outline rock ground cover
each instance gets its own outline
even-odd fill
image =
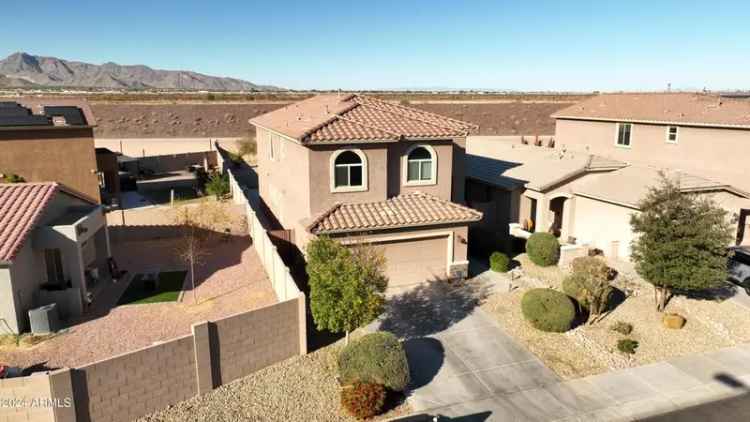
[[[522,264],[523,276],[513,282],[520,287],[510,292],[498,292],[491,296],[482,307],[499,321],[505,331],[523,344],[565,380],[605,372],[609,370],[638,366],[685,355],[713,351],[726,347],[750,342],[750,326],[747,322],[747,311],[731,300],[678,297],[674,298],[667,308],[667,312],[674,312],[687,317],[687,324],[680,330],[666,329],[662,324],[662,314],[655,310],[651,286],[637,276],[632,267],[626,263],[609,263],[620,272],[614,284],[629,295],[624,302],[597,324],[579,326],[565,334],[545,333],[534,329],[524,320],[520,310],[520,298],[529,288],[544,287],[559,288],[566,272],[556,267],[541,268],[533,265],[523,254],[515,258]],[[634,355],[626,355],[617,351],[617,341],[623,338],[632,338],[640,343]],[[609,328],[617,321],[633,324],[633,332],[628,337]]]
[[[341,408],[339,394],[340,387],[336,379],[336,357],[342,346],[341,341],[310,354],[293,358],[261,370],[251,375],[219,388],[208,394],[191,399],[139,419],[140,422],[214,421],[219,422],[250,421],[355,421]],[[378,416],[374,420],[384,420],[410,413],[408,404],[400,403],[385,414]]]

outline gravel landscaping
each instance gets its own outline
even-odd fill
[[[511,292],[496,292],[481,306],[497,319],[507,333],[519,341],[565,380],[605,372],[609,370],[638,366],[680,356],[712,351],[750,341],[750,326],[747,322],[747,311],[731,300],[675,297],[667,307],[667,312],[679,314],[687,318],[687,324],[681,329],[668,329],[662,325],[662,314],[655,310],[652,286],[639,278],[630,264],[621,262],[609,263],[618,270],[618,275],[613,284],[627,294],[627,298],[601,321],[593,325],[582,325],[562,334],[541,332],[531,327],[521,315],[520,300],[526,290],[536,287],[559,288],[566,272],[556,267],[540,268],[531,263],[523,254],[515,258],[521,263],[523,275],[513,281],[517,288]],[[617,341],[624,338],[632,338],[640,343],[634,355],[627,355],[617,351]],[[613,331],[610,326],[619,321],[632,324],[633,332],[627,336]]]
[[[221,387],[208,394],[191,399],[139,419],[140,422],[175,421],[213,421],[217,422],[252,421],[355,421],[341,409],[339,401],[339,386],[336,380],[336,355],[342,346],[340,342],[310,354],[293,358],[261,370],[251,375]],[[410,413],[407,403],[402,403],[376,419],[387,419]]]

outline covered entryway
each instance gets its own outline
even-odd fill
[[[386,259],[387,273],[389,277],[389,289],[409,287],[430,280],[446,279],[446,274],[448,262],[448,236],[437,236],[424,238],[381,242],[376,243],[377,247],[382,247]]]

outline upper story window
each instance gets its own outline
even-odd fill
[[[631,146],[631,142],[632,124],[628,123],[617,123],[617,136],[616,143],[618,146],[622,146],[627,147]]]
[[[668,126],[667,129],[667,142],[670,143],[677,143],[678,141],[679,128],[676,126]]]
[[[406,176],[405,181],[407,185],[415,184],[419,185],[436,183],[437,157],[433,148],[427,145],[418,145],[409,149],[406,156]]]
[[[268,136],[269,154],[269,159],[271,160],[275,160],[276,153],[274,143],[274,138],[273,134]]]
[[[359,150],[343,150],[332,154],[331,187],[332,192],[363,191],[367,189],[367,163],[365,155]]]

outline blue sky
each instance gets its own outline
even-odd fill
[[[18,51],[97,63],[144,64],[157,68],[184,69],[298,89],[384,89],[434,87],[533,90],[663,90],[669,81],[677,89],[750,89],[750,2],[744,1],[528,1],[340,1],[168,1],[29,1],[4,0],[0,40],[0,57]]]

